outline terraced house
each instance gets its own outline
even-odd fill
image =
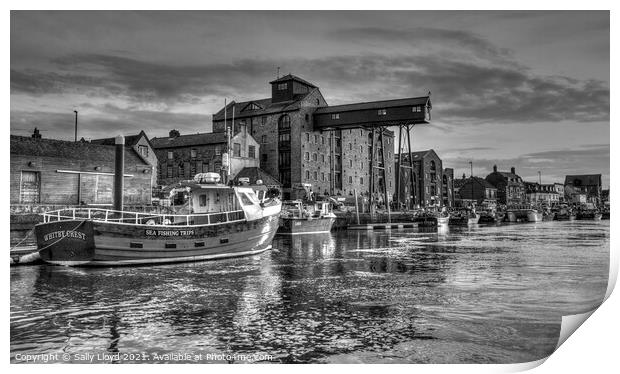
[[[394,133],[384,128],[376,129],[369,124],[391,121],[415,115],[424,117],[428,98],[403,99],[329,106],[317,86],[296,76],[288,74],[271,82],[271,97],[240,102],[232,102],[213,115],[213,132],[224,134],[229,127],[236,134],[244,128],[260,143],[260,167],[282,182],[284,199],[304,197],[303,184],[310,184],[314,193],[350,196],[356,190],[361,193],[374,192],[382,196],[387,188],[388,196],[392,196],[395,190],[394,173]]]

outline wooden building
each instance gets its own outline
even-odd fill
[[[112,205],[113,199],[114,164],[115,160],[115,146],[96,144],[83,141],[76,142],[10,135],[10,203],[32,205]],[[124,201],[125,205],[147,205],[151,203],[151,195],[153,167],[150,162],[132,147],[125,147],[125,164]]]

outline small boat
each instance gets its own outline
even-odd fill
[[[599,211],[589,210],[585,210],[587,211],[582,211],[578,212],[577,217],[577,219],[584,220],[601,220],[603,215]]]
[[[506,218],[506,212],[496,211],[495,216],[496,222],[499,223],[503,222]]]
[[[497,219],[495,213],[494,213],[490,211],[484,211],[480,213],[480,217],[478,223],[483,223],[492,224],[497,223]]]
[[[284,207],[280,219],[280,226],[278,232],[290,234],[300,234],[323,233],[330,232],[333,225],[336,219],[336,215],[331,211],[329,202],[322,201],[311,204],[305,204],[299,199],[294,201],[289,201],[284,203]]]
[[[477,224],[481,216],[474,211],[456,211],[451,214],[449,220],[449,225],[472,225]]]
[[[446,212],[439,212],[441,213],[437,213],[435,216],[437,222],[437,226],[443,226],[448,224],[450,219],[450,214]]]
[[[509,222],[513,223],[518,222],[518,215],[516,210],[507,210],[506,213],[506,220]]]
[[[555,220],[556,214],[555,212],[548,211],[544,211],[546,212],[543,212],[543,221],[551,221]]]
[[[566,208],[567,207],[562,207],[557,211],[555,216],[555,220],[560,221],[574,221],[576,218],[576,214],[573,213],[572,209]]]
[[[527,218],[528,222],[541,222],[543,219],[543,214],[541,211],[534,209],[530,209],[528,210],[527,211]]]
[[[163,214],[113,210],[97,208],[72,208],[43,213],[43,223],[34,226],[40,258],[49,263],[72,266],[78,265],[99,266],[166,263],[218,259],[258,254],[271,248],[271,243],[277,229],[281,203],[277,198],[260,202],[252,188],[227,186],[219,183],[219,173],[199,173],[193,181],[185,181],[174,186],[170,193],[177,193],[188,199],[182,206],[183,213]]]

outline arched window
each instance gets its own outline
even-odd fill
[[[436,166],[434,160],[431,160],[430,163],[430,170],[434,171],[436,170]]]
[[[290,129],[290,118],[286,113],[279,118],[278,124],[278,128],[281,132],[281,130]]]

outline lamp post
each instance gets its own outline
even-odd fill
[[[74,137],[74,141],[77,142],[77,138],[78,124],[78,111],[76,110],[74,110],[75,116],[75,124]]]

